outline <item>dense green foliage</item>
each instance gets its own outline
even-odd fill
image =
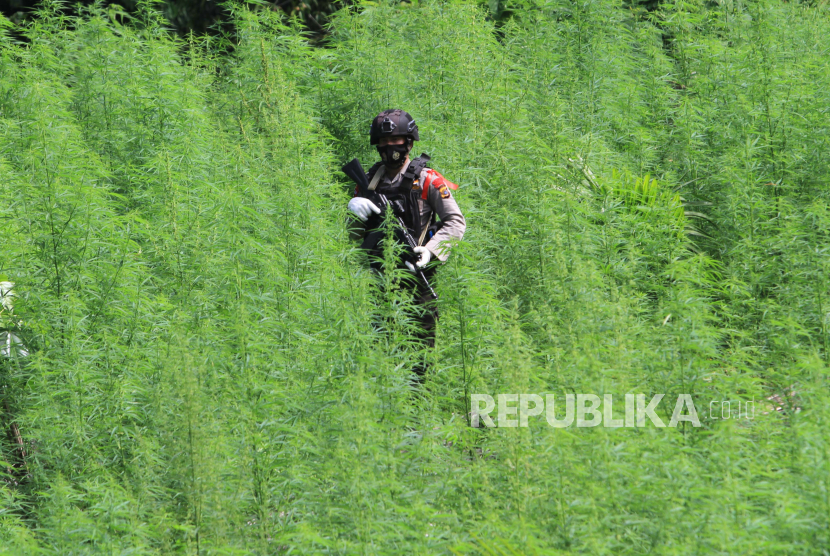
[[[0,552],[11,554],[824,554],[830,541],[830,445],[826,431],[828,332],[828,130],[830,25],[827,8],[763,0],[711,6],[701,1],[667,3],[645,21],[612,0],[515,4],[512,18],[498,29],[478,5],[461,3],[370,4],[335,14],[328,49],[312,49],[272,12],[237,13],[240,44],[231,55],[214,53],[210,38],[184,49],[149,11],[138,31],[103,13],[72,21],[44,11],[26,29],[30,45],[0,45],[0,215],[5,223],[1,275],[16,283],[15,317],[3,320],[31,345],[30,357],[2,361],[3,428],[16,421],[27,443],[27,475],[13,471],[0,486]],[[457,196],[469,230],[437,277],[441,308],[437,350],[426,354],[411,342],[407,295],[378,285],[401,278],[391,267],[380,279],[367,272],[343,228],[349,189],[336,169],[352,156],[373,161],[367,125],[374,114],[395,105],[415,115],[435,168],[460,186]],[[704,426],[551,429],[540,416],[526,428],[472,429],[466,421],[470,393],[518,393],[693,394]],[[712,419],[710,400],[756,400],[755,419]],[[411,369],[417,357],[429,357],[434,365],[422,388],[411,384]],[[0,460],[16,463],[16,447],[6,442]]]

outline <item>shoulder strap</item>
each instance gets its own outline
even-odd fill
[[[430,159],[429,155],[423,153],[419,156],[411,161],[404,175],[404,179],[412,182],[417,179],[421,172],[426,166]]]
[[[418,246],[423,246],[424,244],[424,240],[429,228],[429,226],[425,226],[423,229],[418,241]],[[434,212],[431,218],[434,222]]]
[[[370,179],[369,187],[369,191],[374,191],[382,178],[385,174],[385,168],[381,161],[372,166],[367,174]]]
[[[411,161],[403,177],[402,183],[414,184],[415,180],[419,179],[420,174],[427,165],[430,158],[426,153],[423,153],[419,156]],[[425,184],[420,184],[423,189]]]

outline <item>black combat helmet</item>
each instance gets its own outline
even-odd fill
[[[414,141],[419,141],[418,127],[415,121],[409,113],[398,109],[390,109],[382,112],[376,117],[372,121],[370,132],[370,141],[371,145],[377,145],[382,137],[391,137],[398,136],[407,137]]]

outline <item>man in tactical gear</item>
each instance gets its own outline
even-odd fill
[[[418,318],[419,338],[430,348],[435,346],[435,328],[438,315],[428,283],[435,271],[436,263],[430,264],[433,259],[444,263],[449,255],[448,240],[463,238],[466,227],[465,219],[451,193],[457,186],[432,169],[425,167],[430,158],[425,154],[413,159],[408,158],[414,142],[419,140],[418,126],[410,114],[402,110],[390,109],[382,112],[372,121],[370,132],[370,143],[377,146],[381,161],[372,166],[366,174],[370,191],[381,194],[405,226],[416,245],[412,249],[413,260],[403,262],[413,274],[422,272],[427,281],[419,280],[414,299],[420,310]],[[357,189],[347,208],[361,221],[352,229],[353,237],[363,239],[361,247],[376,256],[380,255],[380,241],[384,234],[379,230],[381,207],[365,196]],[[415,370],[421,377],[426,370],[421,366]]]

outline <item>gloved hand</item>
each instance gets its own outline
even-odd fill
[[[380,214],[381,210],[374,203],[367,199],[362,197],[353,197],[348,204],[348,209],[356,215],[361,221],[365,222],[373,211],[376,214]]]
[[[431,253],[426,247],[422,246],[417,246],[412,251],[420,257],[416,263],[417,268],[424,268],[428,264],[431,259]]]
[[[413,252],[419,256],[419,257],[414,266],[410,261],[406,261],[405,264],[407,268],[411,273],[416,274],[416,268],[421,269],[427,265],[431,259],[431,252],[427,248],[422,246],[418,246],[413,249]]]

